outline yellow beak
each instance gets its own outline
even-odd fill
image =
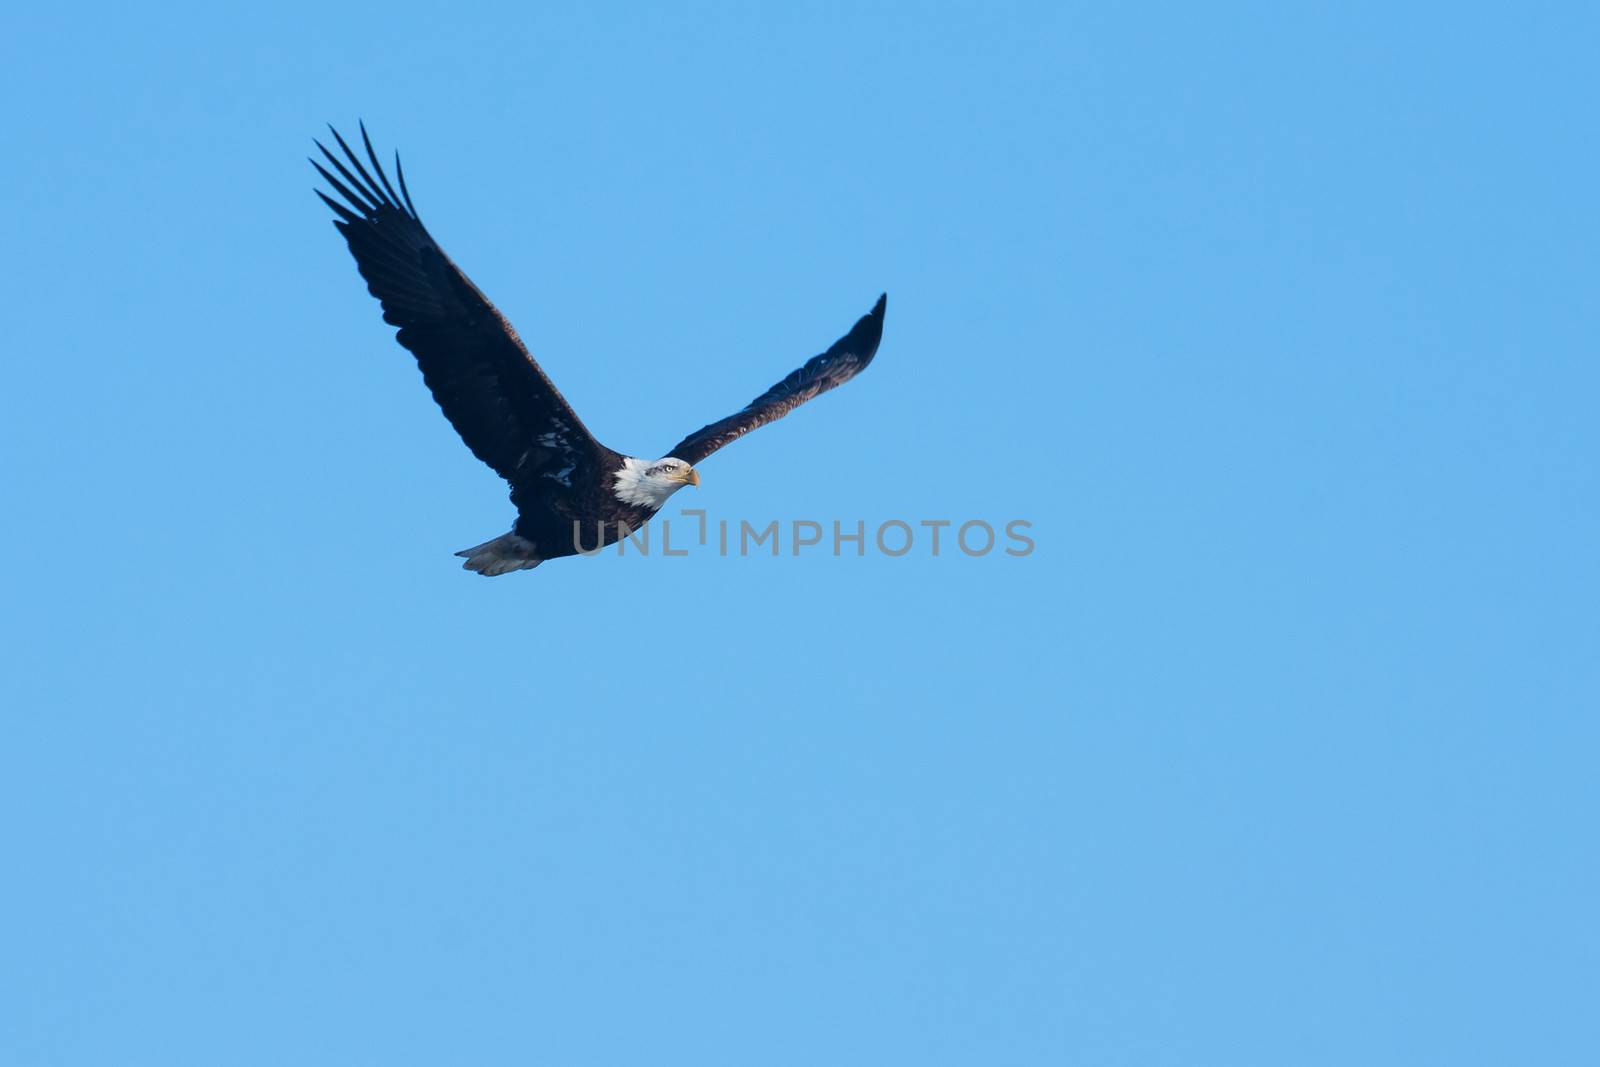
[[[684,480],[686,483],[697,487],[700,485],[700,477],[697,470],[691,467],[685,475]]]

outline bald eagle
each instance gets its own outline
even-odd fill
[[[871,362],[881,341],[886,295],[842,338],[736,412],[689,434],[658,459],[619,454],[596,441],[530,354],[512,326],[442,250],[419,220],[396,154],[397,193],[380,164],[363,124],[361,132],[371,172],[335,129],[329,128],[345,158],[314,141],[333,171],[312,158],[312,165],[346,204],[316,190],[331,210],[371,294],[382,303],[384,321],[398,328],[397,341],[414,355],[429,390],[470,451],[509,483],[517,515],[512,531],[460,552],[465,569],[490,577],[537,566],[544,561],[596,549],[642,527],[682,486],[701,484],[697,464],[730,442],[853,378]]]

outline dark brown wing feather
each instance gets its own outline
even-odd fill
[[[863,316],[848,333],[825,352],[811,359],[738,412],[702,428],[678,443],[667,455],[695,464],[749,431],[776,420],[807,401],[846,382],[862,371],[873,359],[881,339],[886,303],[884,294],[867,315]]]
[[[397,341],[413,353],[434,397],[471,452],[515,486],[531,486],[550,477],[568,485],[596,470],[606,449],[599,445],[533,359],[510,324],[437,245],[417,217],[396,155],[399,195],[381,167],[363,125],[362,138],[377,182],[335,129],[332,134],[344,153],[344,162],[318,141],[317,145],[338,176],[313,159],[312,164],[349,206],[317,192],[338,217],[334,224],[344,236],[371,293],[381,301],[386,322],[398,327]]]

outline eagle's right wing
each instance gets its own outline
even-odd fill
[[[399,327],[397,341],[412,352],[436,401],[472,453],[515,486],[533,485],[541,474],[567,481],[575,469],[594,466],[604,451],[533,359],[510,324],[441,250],[418,219],[396,157],[399,195],[383,172],[363,125],[361,130],[368,158],[380,181],[376,182],[336,130],[332,132],[349,166],[317,141],[338,177],[313,159],[312,164],[349,206],[317,193],[339,217],[334,224],[343,235],[372,294],[381,301],[386,322]]]
[[[868,314],[862,317],[848,333],[825,352],[811,359],[738,412],[702,428],[678,443],[667,455],[695,464],[749,431],[776,420],[807,401],[850,380],[872,361],[881,340],[886,303],[884,294]]]

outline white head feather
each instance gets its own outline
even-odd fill
[[[616,472],[614,492],[618,499],[628,504],[659,509],[671,495],[687,484],[698,484],[698,475],[690,464],[672,457],[651,461],[625,456],[622,467]]]

